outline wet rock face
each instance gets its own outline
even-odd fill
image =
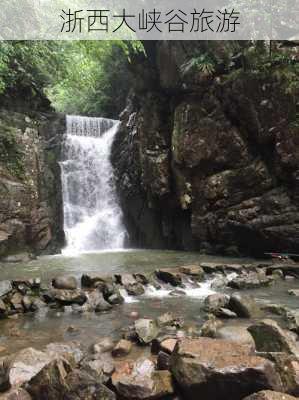
[[[56,253],[63,244],[64,236],[62,226],[62,199],[60,183],[60,169],[58,163],[64,127],[64,116],[60,116],[50,112],[41,114],[27,109],[25,105],[21,112],[0,109],[0,128],[14,139],[14,151],[7,160],[1,158],[0,163],[0,219],[0,258],[12,253],[32,252],[37,253]],[[26,261],[26,254],[19,259]]]
[[[273,76],[266,78],[262,75],[238,70],[228,76],[202,81],[196,76],[182,77],[181,67],[203,43],[186,44],[174,43],[158,43],[151,48],[149,65],[143,64],[143,74],[135,73],[138,84],[122,116],[122,125],[114,144],[112,160],[116,171],[119,192],[130,237],[131,244],[148,247],[169,247],[179,249],[193,249],[231,254],[246,253],[262,254],[266,248],[281,251],[289,250],[295,252],[299,244],[298,230],[299,222],[298,184],[299,158],[298,128],[293,125],[296,112],[296,100],[294,95],[287,95],[283,84]],[[212,44],[219,57],[223,56],[223,46],[217,42]],[[156,84],[147,86],[149,73]]]

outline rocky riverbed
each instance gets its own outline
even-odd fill
[[[50,279],[33,277],[25,279],[7,279],[0,282],[1,342],[0,377],[1,399],[178,399],[229,400],[291,399],[299,395],[299,349],[297,339],[299,331],[299,316],[297,306],[299,265],[293,264],[248,263],[199,261],[188,264],[181,263],[177,253],[177,264],[172,260],[171,265],[141,269],[112,269],[111,273],[86,271],[80,275],[58,274]],[[42,325],[47,335],[40,337]]]

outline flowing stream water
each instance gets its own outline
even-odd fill
[[[67,127],[63,147],[63,159],[61,163],[64,212],[64,227],[67,245],[63,253],[71,255],[91,251],[122,248],[126,232],[122,222],[122,212],[117,200],[113,171],[110,159],[112,144],[119,125],[118,121],[102,118],[93,118],[78,116],[67,116]]]

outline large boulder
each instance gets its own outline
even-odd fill
[[[165,370],[155,371],[155,365],[150,359],[139,359],[132,365],[126,363],[116,370],[112,376],[112,383],[121,398],[139,400],[146,400],[163,398],[174,393],[172,382],[172,378],[170,372]]]
[[[61,305],[68,305],[77,304],[82,305],[86,302],[87,298],[85,292],[79,289],[72,290],[56,289],[51,289],[50,291],[45,293],[44,296],[45,300],[49,302],[54,301],[55,301]]]
[[[265,319],[252,325],[248,327],[248,330],[253,337],[255,342],[257,351],[264,352],[284,352],[299,357],[299,347],[294,339],[290,334],[290,333],[280,327],[277,322],[269,319]]]
[[[295,400],[296,398],[292,396],[288,395],[284,393],[267,390],[263,391],[261,391],[257,393],[251,394],[253,395],[248,396],[244,399],[242,400]]]
[[[52,361],[52,356],[46,353],[36,350],[33,348],[26,348],[17,353],[12,355],[5,358],[1,366],[1,386],[4,388],[21,385],[27,382],[40,372],[44,367]]]
[[[58,289],[73,290],[77,289],[77,281],[75,277],[73,276],[60,276],[58,277],[57,277],[52,280],[52,284],[54,288]]]
[[[136,333],[140,342],[144,344],[148,344],[149,343],[158,336],[159,332],[159,329],[156,322],[154,320],[150,319],[139,319],[134,323]]]
[[[26,388],[34,400],[42,399],[51,400],[56,400],[63,397],[62,396],[63,391],[66,386],[66,378],[68,374],[71,370],[71,366],[66,360],[62,359],[54,359],[53,361],[46,365],[27,383]]]
[[[63,395],[63,400],[93,400],[97,399],[102,400],[116,400],[115,394],[103,384],[99,382],[91,375],[82,370],[76,369],[69,374],[66,379],[66,388]]]
[[[247,395],[265,389],[279,390],[281,386],[280,378],[276,372],[273,364],[268,360],[250,354],[247,346],[243,346],[229,341],[205,338],[190,340],[183,340],[178,343],[171,357],[170,365],[170,369],[179,386],[182,390],[188,400],[202,399],[225,400],[240,400]]]
[[[233,294],[230,298],[228,305],[228,308],[237,314],[238,317],[243,318],[251,318],[259,316],[261,313],[261,311],[255,300],[250,296],[241,295],[237,294]]]
[[[182,284],[182,279],[181,275],[178,270],[177,270],[173,268],[165,268],[157,270],[156,271],[156,276],[162,281],[166,283],[168,283],[174,286],[178,286]]]

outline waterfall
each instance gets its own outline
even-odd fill
[[[122,223],[122,213],[117,199],[112,166],[110,159],[112,144],[119,125],[118,121],[102,118],[92,118],[77,116],[67,116],[66,124],[67,128],[63,144],[63,160],[61,164],[64,219],[64,227],[67,245],[63,252],[67,254],[108,249],[122,248],[126,232]]]

